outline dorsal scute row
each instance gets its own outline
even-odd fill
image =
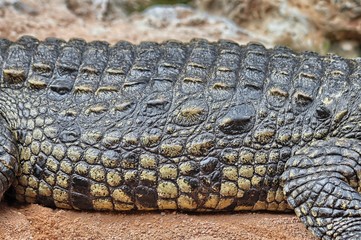
[[[163,56],[160,62],[160,64],[167,64],[168,66],[179,67],[183,66],[185,60],[187,56],[187,52],[185,44],[181,42],[173,40],[171,40],[163,43]]]
[[[61,75],[64,71],[64,73],[69,72],[77,72],[81,63],[82,59],[82,57],[83,49],[86,44],[87,43],[83,40],[79,39],[72,39],[66,43],[61,49],[61,52],[57,60],[56,65],[58,72]]]
[[[39,43],[34,53],[29,75],[26,85],[31,88],[37,89],[41,89],[47,87],[50,82],[55,66],[55,63],[58,57],[61,45],[66,43],[64,40],[53,38],[48,38],[44,41]]]
[[[209,85],[208,89],[212,98],[216,100],[225,100],[230,98],[233,96],[238,80],[238,73],[241,61],[242,55],[242,48],[238,44],[228,41],[222,40],[218,42],[219,46],[218,54],[210,81],[208,84]]]
[[[192,66],[198,68],[206,69],[210,67],[214,61],[216,49],[213,43],[211,43],[203,39],[193,39],[190,44],[194,46],[189,58],[188,66]]]
[[[134,51],[134,47],[131,43],[124,41],[122,41],[117,43],[109,49],[109,55],[108,64],[105,71],[109,74],[120,74],[125,75],[129,70],[134,60],[135,55]]]
[[[279,108],[284,106],[288,99],[292,88],[292,80],[295,67],[298,62],[295,53],[291,50],[287,48],[283,47],[276,47],[272,52],[269,63],[269,71],[267,83],[267,91],[266,95],[268,104],[269,104],[273,107]]]
[[[350,68],[348,62],[348,61],[341,57],[333,54],[328,54],[325,58],[325,60],[323,60],[327,63],[327,67],[325,70],[325,77],[326,75],[328,81],[331,81],[332,84],[334,81],[339,82],[341,79],[341,82],[345,82],[348,80],[348,76],[350,72]]]
[[[131,95],[137,93],[139,93],[147,87],[155,71],[155,69],[162,54],[160,48],[160,44],[153,42],[141,42],[137,47],[135,53],[135,58],[133,64],[128,73],[122,86],[122,92],[127,95]]]
[[[37,72],[48,72],[53,71],[59,52],[59,47],[63,42],[57,42],[53,40],[47,41],[42,42],[39,44],[33,57],[32,70],[36,71]]]
[[[0,56],[3,57],[5,55],[6,51],[6,50],[11,43],[12,43],[11,41],[7,39],[1,38],[0,41],[0,48],[2,52],[1,52]]]
[[[270,67],[272,68],[273,66],[282,71],[287,71],[291,70],[288,68],[295,63],[297,56],[297,54],[295,53],[290,49],[286,47],[280,46],[278,46],[274,48],[271,55]]]
[[[31,50],[35,49],[38,44],[39,44],[39,40],[31,36],[24,36],[20,37],[17,41],[17,43],[22,45],[27,49]]]
[[[189,56],[186,61],[182,74],[180,76],[179,86],[180,90],[183,94],[194,94],[198,92],[203,91],[208,82],[210,70],[216,57],[216,46],[206,40],[202,39],[195,39],[190,42],[189,51],[190,51]]]
[[[187,47],[182,43],[174,40],[172,41],[167,41],[162,45],[162,49],[163,55],[158,64],[157,70],[155,74],[152,78],[153,83],[152,84],[152,90],[161,92],[170,91],[172,88],[183,68],[185,62],[188,55]]]
[[[120,91],[123,83],[127,75],[133,64],[135,57],[135,47],[131,43],[124,41],[121,41],[110,47],[108,51],[108,61],[106,66],[97,91],[98,94],[105,93],[116,92]]]
[[[19,88],[24,85],[29,88],[39,90],[46,89],[47,93],[62,95],[69,93],[90,93],[97,96],[105,95],[109,96],[110,92],[119,95],[132,96],[136,93],[146,93],[142,90],[154,92],[173,91],[180,95],[198,94],[206,91],[214,101],[223,101],[231,98],[234,94],[246,101],[259,98],[261,94],[265,94],[268,103],[275,107],[282,107],[287,99],[292,98],[292,104],[301,110],[307,109],[309,105],[314,99],[323,82],[328,82],[329,87],[335,85],[336,89],[344,87],[350,81],[358,82],[360,74],[359,60],[346,60],[335,55],[321,57],[317,53],[309,52],[298,54],[285,47],[276,47],[271,50],[266,49],[262,44],[250,43],[245,46],[241,46],[231,41],[221,40],[215,43],[202,39],[194,39],[188,43],[184,43],[172,40],[161,43],[145,42],[135,45],[125,41],[121,41],[111,46],[107,42],[99,41],[89,42],[79,39],[72,39],[66,42],[56,38],[50,38],[40,42],[32,37],[24,36],[14,43],[4,39],[0,39],[0,82],[2,86]]]
[[[88,44],[83,55],[83,59],[82,64],[80,67],[80,72],[91,74],[95,74],[97,75],[101,74],[107,63],[108,59],[108,48],[109,44],[107,42],[101,41],[96,41]]]
[[[333,101],[338,103],[332,105],[336,108],[332,109],[336,112],[343,112],[347,109],[347,105],[354,101],[349,101],[350,97],[354,96],[352,92],[349,91],[351,87],[356,90],[358,80],[351,82],[350,74],[353,74],[354,69],[350,61],[343,58],[334,54],[329,54],[324,57],[324,66],[323,81],[324,83],[321,88],[321,98],[323,102],[327,102]],[[340,116],[343,114],[336,113],[335,116]],[[340,121],[338,119],[336,122]]]
[[[247,48],[247,52],[246,57],[244,61],[245,64],[251,66],[255,67],[260,67],[260,70],[264,70],[263,67],[264,65],[267,61],[268,60],[266,56],[267,56],[267,50],[263,45],[255,43],[250,43],[245,47]]]
[[[293,84],[294,92],[292,98],[292,103],[294,108],[297,112],[301,112],[309,108],[311,104],[315,99],[319,88],[321,85],[323,80],[322,78],[324,74],[324,67],[323,58],[314,52],[305,52],[300,55],[300,62],[299,66],[294,75]]]
[[[240,94],[246,99],[259,99],[263,93],[266,76],[268,69],[269,56],[269,52],[263,45],[255,43],[250,43],[245,46],[244,51],[243,57],[239,72],[239,84],[238,90],[243,92]]]
[[[1,62],[0,67],[0,79],[2,79],[3,71],[3,66],[6,59],[6,53],[8,48],[11,44],[11,41],[10,41],[6,39],[0,39],[0,64]]]
[[[218,45],[219,49],[218,58],[217,56],[216,65],[217,71],[237,71],[239,67],[240,60],[241,54],[241,46],[233,42],[229,41],[221,40],[223,41],[219,41]]]
[[[82,59],[83,50],[86,44],[85,40],[79,39],[71,39],[65,44],[61,47],[60,53],[56,62],[54,71],[50,85],[50,90],[56,94],[63,95],[70,92],[73,88],[74,83],[78,73],[79,67],[81,65]]]
[[[16,42],[10,45],[7,49],[3,63],[1,85],[5,87],[9,85],[14,85],[17,87],[21,87],[25,81],[28,75],[29,69],[29,64],[30,66],[33,51],[39,43],[39,41],[33,37],[27,36],[22,37]]]
[[[101,41],[90,42],[84,49],[84,52],[82,58],[82,62],[79,68],[79,72],[74,84],[74,91],[77,93],[95,93],[98,87],[98,85],[102,76],[103,71],[107,63],[108,59],[108,43]]]
[[[349,81],[352,82],[353,85],[359,89],[361,88],[361,58],[357,58],[353,60],[352,59],[351,63],[353,70],[349,77]]]

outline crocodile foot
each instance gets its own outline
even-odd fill
[[[10,187],[15,178],[15,177],[18,172],[18,149],[14,142],[14,136],[10,130],[5,127],[7,126],[0,121],[0,199],[1,199],[6,190]]]
[[[311,231],[318,237],[322,239],[361,239],[361,194],[356,190],[360,190],[361,164],[360,158],[361,154],[361,145],[358,141],[347,139],[331,139],[327,141],[317,141],[299,150],[286,164],[286,170],[282,177],[284,188],[284,192],[287,197],[287,201],[294,209],[296,214],[307,227]]]

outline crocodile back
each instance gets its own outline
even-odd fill
[[[345,117],[355,95],[350,86],[359,89],[360,64],[355,60],[346,60],[333,55],[322,57],[313,52],[296,53],[285,47],[267,48],[253,42],[245,46],[223,40],[213,44],[200,38],[187,43],[169,41],[162,43],[146,42],[136,45],[121,41],[113,45],[99,41],[87,43],[79,38],[67,42],[57,39],[47,39],[41,42],[31,37],[24,37],[15,42],[0,40],[0,74],[2,98],[0,109],[18,137],[21,171],[15,186],[17,200],[66,208],[108,210],[153,209],[211,210],[285,210],[289,208],[279,185],[279,177],[283,172],[285,163],[295,150],[313,140],[340,133],[336,130]],[[10,97],[14,103],[9,111],[3,110]]]

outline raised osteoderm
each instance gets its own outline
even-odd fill
[[[22,37],[17,42],[0,39],[0,196],[8,189],[21,202],[38,203],[52,207],[92,210],[130,210],[177,209],[185,211],[258,210],[281,211],[294,210],[297,215],[316,236],[325,239],[361,239],[361,159],[361,59],[344,59],[335,55],[320,56],[312,52],[296,53],[285,47],[267,49],[258,44],[239,45],[225,40],[214,43],[199,39],[186,43],[168,41],[163,43],[145,42],[138,45],[122,42],[112,45],[99,41],[87,43],[79,38],[67,42],[57,39],[47,39],[41,42],[31,37]]]

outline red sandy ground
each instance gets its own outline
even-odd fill
[[[37,205],[17,206],[12,206],[2,203],[0,207],[0,239],[175,239],[253,239],[267,239],[271,240],[288,239],[300,240],[305,239],[314,239],[299,220],[292,214],[250,213],[200,214],[189,214],[170,212],[133,213],[127,214],[122,213],[86,212],[63,210],[54,210]],[[85,19],[76,16],[67,9],[62,0],[48,1],[42,1],[28,0],[23,2],[34,8],[38,13],[35,17],[24,12],[17,11],[11,7],[0,9],[0,36],[14,40],[25,34],[29,34],[41,39],[52,36],[68,39],[72,37],[80,37],[89,41],[99,39],[114,42],[121,39],[136,43],[145,40],[161,41],[170,38],[186,41],[194,37],[203,37],[212,40],[227,37],[221,30],[215,29],[206,22],[189,22],[181,23],[176,27],[159,24],[156,26],[140,16],[134,16],[130,19],[107,22],[102,22],[91,18]],[[246,35],[233,36],[233,40],[240,42],[246,42],[253,39]],[[189,13],[185,12],[180,18],[186,18]]]
[[[268,240],[292,239],[297,240],[314,239],[294,215],[287,214],[251,213],[191,214],[169,212],[115,213],[93,212],[83,212],[45,208],[36,204],[20,207],[10,207],[5,204],[0,204],[0,239],[128,239],[171,239],[175,240],[180,239],[208,240],[225,239]]]

